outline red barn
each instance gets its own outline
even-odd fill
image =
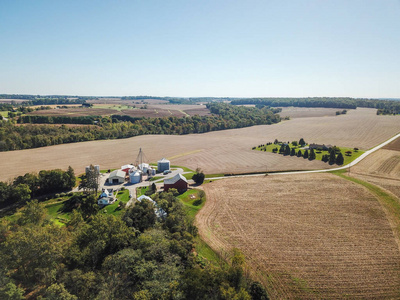
[[[164,180],[164,191],[168,191],[169,189],[173,188],[177,189],[179,193],[181,193],[187,190],[188,184],[187,180],[185,177],[178,173],[174,177],[167,179]]]

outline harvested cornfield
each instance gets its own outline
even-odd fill
[[[245,254],[251,274],[263,283],[273,299],[400,299],[400,252],[389,223],[378,201],[363,187],[330,174],[304,174],[239,178],[219,180],[206,185],[207,203],[195,218],[201,236],[214,250],[224,253],[237,246]]]
[[[384,149],[391,150],[400,151],[400,138],[397,139],[384,147]]]
[[[308,108],[302,107],[283,107],[281,112],[279,114],[283,117],[290,117],[291,119],[296,118],[320,117],[329,116],[334,116],[336,115],[336,111],[341,111],[340,109],[332,108],[326,108],[312,107]]]
[[[92,108],[74,107],[70,107],[66,109],[53,109],[33,111],[33,112],[27,114],[27,115],[50,116],[62,116],[73,117],[94,116],[105,116],[113,114],[117,113],[116,112],[116,110],[110,109]]]
[[[400,139],[397,139],[388,145],[372,154],[355,166],[351,168],[350,172],[351,176],[358,178],[376,185],[394,194],[400,199],[400,152],[397,150],[389,150],[392,149],[396,149],[400,143]]]
[[[59,145],[35,149],[7,152],[0,152],[0,180],[6,180],[25,173],[44,169],[67,168],[69,164],[78,172],[83,172],[85,166],[91,163],[98,164],[105,169],[117,167],[134,161],[140,147],[144,150],[149,162],[155,162],[163,157],[169,158],[174,165],[180,165],[195,169],[199,166],[205,173],[242,173],[287,170],[301,170],[331,168],[331,166],[320,161],[310,161],[295,157],[287,157],[277,154],[251,150],[251,148],[262,143],[273,142],[275,138],[284,141],[298,140],[302,137],[309,143],[331,144],[346,147],[357,147],[364,150],[374,146],[397,134],[400,130],[400,116],[376,116],[376,109],[359,109],[349,111],[346,115],[325,117],[300,118],[282,122],[274,125],[263,125],[244,128],[180,136],[150,135],[140,136],[127,139],[95,141],[72,144]]]

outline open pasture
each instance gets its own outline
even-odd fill
[[[242,173],[287,170],[300,170],[330,168],[328,164],[318,161],[305,161],[296,157],[285,157],[276,154],[250,150],[256,145],[272,142],[277,138],[286,141],[297,140],[302,137],[309,143],[329,144],[352,148],[357,147],[363,150],[370,148],[397,134],[400,130],[400,116],[377,116],[375,109],[357,109],[350,112],[346,115],[326,117],[300,118],[282,122],[274,125],[265,125],[199,134],[182,135],[182,136],[149,135],[117,140],[105,140],[53,146],[41,148],[8,152],[0,152],[0,180],[6,180],[25,173],[44,169],[67,168],[70,164],[78,173],[84,171],[84,167],[89,164],[100,164],[102,169],[115,168],[135,161],[139,148],[143,149],[149,162],[155,162],[163,157],[171,158],[171,164],[185,166],[195,170],[198,166],[205,172],[210,174],[231,173]]]
[[[296,175],[264,176],[226,179],[213,182],[204,186],[207,196],[207,203],[195,218],[201,237],[215,250],[221,253],[228,252],[234,247],[240,248],[245,255],[251,274],[265,285],[272,299],[396,299],[400,298],[400,253],[391,228],[385,214],[378,201],[363,187],[331,174],[304,174]]]

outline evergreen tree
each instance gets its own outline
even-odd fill
[[[302,153],[300,149],[297,153],[297,157],[302,157]]]
[[[317,157],[316,156],[314,149],[311,149],[310,151],[309,160],[313,160]]]
[[[340,151],[336,158],[336,164],[341,165],[343,165],[344,161],[344,158],[341,152]]]
[[[286,145],[284,155],[290,155],[291,150],[289,145]]]
[[[329,164],[334,164],[336,161],[335,149],[334,151],[333,148],[330,152],[329,159]]]
[[[299,141],[299,145],[302,146],[306,145],[306,143],[302,137]]]
[[[306,160],[309,156],[308,150],[305,150],[305,151],[303,156]]]
[[[295,150],[295,148],[292,148],[291,151],[290,156],[295,156],[296,155]]]
[[[326,154],[323,155],[321,160],[324,162],[327,162],[329,160],[329,156]]]

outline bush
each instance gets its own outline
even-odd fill
[[[194,206],[198,206],[202,204],[203,200],[202,199],[198,199],[194,201],[193,204]]]

